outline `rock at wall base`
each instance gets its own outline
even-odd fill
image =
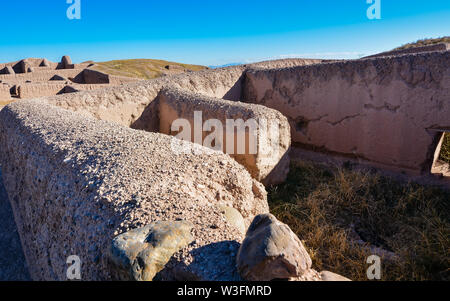
[[[255,217],[247,232],[246,236],[239,250],[237,257],[237,266],[240,274],[243,279],[251,281],[270,281],[276,279],[287,279],[301,276],[306,272],[310,270],[312,263],[311,259],[301,242],[288,226],[280,222],[272,214],[262,214]]]
[[[110,258],[112,264],[112,268],[115,272],[117,279],[124,280],[151,281],[158,272],[162,270],[171,257],[175,253],[193,241],[190,231],[192,227],[191,223],[183,221],[176,221],[172,222],[159,222],[137,229],[124,233],[114,238],[111,249]]]
[[[245,234],[247,228],[245,224],[245,220],[239,212],[239,211],[234,208],[226,206],[220,205],[219,204],[219,208],[227,221],[236,228],[243,234]]]
[[[351,280],[343,276],[327,271],[323,271],[319,273],[322,280],[323,281],[351,281]]]

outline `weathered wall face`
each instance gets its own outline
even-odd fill
[[[178,133],[172,132],[172,126],[176,120],[183,119],[189,122],[191,131],[187,131],[188,135],[188,141],[199,143],[228,154],[247,169],[254,178],[266,185],[278,184],[284,182],[288,174],[290,161],[288,152],[291,144],[289,123],[281,113],[263,106],[225,100],[206,96],[177,89],[166,89],[160,92],[157,100],[159,108],[159,132],[164,134],[173,135]],[[227,120],[235,121],[240,120],[247,125],[244,129],[227,128]],[[203,127],[209,123],[219,121],[219,127],[210,123],[211,129],[207,131]],[[195,113],[200,114],[195,122]],[[195,138],[198,132],[200,138]]]
[[[27,81],[36,82],[46,82],[50,80],[55,74],[57,74],[65,78],[69,78],[70,77],[74,78],[84,70],[82,69],[70,69],[68,70],[41,70],[43,71],[38,70],[34,72],[22,74],[24,73],[9,75],[11,74],[0,75],[0,80],[9,83],[22,83]]]
[[[21,98],[34,98],[39,97],[50,96],[55,95],[62,90],[63,90],[66,85],[65,83],[40,84],[25,83],[18,86],[18,96]]]
[[[4,101],[9,100],[11,99],[10,88],[8,85],[4,85],[0,83],[0,101]]]
[[[152,109],[152,103],[156,98],[160,90],[166,87],[182,88],[193,92],[197,92],[209,96],[234,100],[238,100],[241,95],[241,77],[246,67],[239,66],[230,68],[215,70],[207,70],[185,74],[174,75],[147,81],[143,81],[136,83],[129,83],[123,86],[113,87],[95,91],[90,91],[45,98],[45,101],[52,104],[103,120],[113,121],[122,125],[140,129],[151,130],[147,127],[153,118],[157,123],[157,116]]]
[[[26,61],[31,67],[42,68],[42,69],[49,68],[56,69],[58,63],[51,62],[46,59],[38,58],[28,58],[23,61]],[[16,65],[22,61],[14,61],[16,62],[4,63],[0,63],[0,69],[3,69],[4,67],[11,66],[11,67]]]
[[[434,128],[450,128],[450,56],[448,51],[395,57],[329,63],[283,69],[265,70],[253,70],[247,71],[244,90],[246,101],[264,105],[278,110],[290,119],[293,142],[304,147],[369,160],[373,165],[415,172],[429,172],[437,142],[440,137],[439,133],[427,130]]]
[[[295,58],[291,58],[289,59],[283,59],[264,61],[247,65],[251,68],[265,69],[286,68],[290,67],[303,66],[325,62],[329,61],[328,60],[318,59],[307,59]]]
[[[71,255],[79,255],[83,264],[83,280],[107,280],[113,278],[108,263],[108,253],[113,237],[119,234],[160,220],[173,221],[182,219],[191,222],[194,226],[192,232],[195,242],[179,252],[165,272],[177,275],[189,275],[198,280],[236,280],[235,255],[244,236],[235,225],[223,217],[223,206],[234,208],[242,215],[247,226],[255,215],[268,212],[265,188],[252,178],[244,168],[224,153],[215,152],[205,155],[173,154],[170,142],[176,138],[165,135],[133,130],[116,124],[84,117],[78,114],[45,104],[37,100],[24,100],[9,105],[0,111],[0,140],[2,176],[12,206],[31,276],[35,280],[66,280],[66,258]]]
[[[79,93],[75,95],[70,94],[47,98],[46,102],[65,108],[99,119],[112,121],[127,126],[135,128],[144,129],[148,123],[149,115],[153,115],[151,105],[162,88],[167,87],[179,88],[212,97],[221,98],[228,100],[240,100],[242,96],[242,89],[243,75],[246,69],[254,66],[260,68],[295,66],[318,63],[323,60],[293,59],[286,59],[232,67],[179,74],[136,83],[131,83],[118,87],[113,87],[100,91]]]
[[[83,72],[83,76],[84,82],[82,83],[89,84],[109,84],[110,82],[109,75],[98,71],[87,69],[86,68]]]

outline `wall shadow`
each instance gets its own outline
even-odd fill
[[[28,271],[19,236],[8,197],[4,187],[1,175],[1,169],[0,172],[0,250],[0,281],[30,281],[31,279]]]

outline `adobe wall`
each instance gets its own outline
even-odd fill
[[[413,47],[400,50],[397,50],[385,52],[365,57],[366,58],[374,58],[379,57],[392,56],[410,54],[427,52],[442,51],[450,50],[450,44],[446,43],[438,43],[440,44],[436,44],[418,47]]]
[[[0,75],[0,80],[5,82],[18,83],[22,83],[28,80],[32,82],[46,82],[50,80],[53,76],[57,74],[65,78],[69,78],[70,77],[74,78],[85,69],[72,69],[50,70],[42,70],[37,69],[35,72],[22,74],[23,73],[15,74],[11,75],[7,74]]]
[[[172,128],[173,122],[178,119],[185,119],[190,123],[191,132],[184,129],[189,136],[188,141],[195,142],[212,148],[228,154],[248,170],[252,177],[266,185],[272,185],[284,182],[288,174],[290,162],[289,157],[289,151],[291,142],[289,123],[283,115],[276,111],[262,106],[204,96],[200,94],[172,88],[162,90],[158,96],[159,126],[158,132],[169,135],[174,135]],[[234,121],[239,120],[246,124],[245,129],[227,128],[227,119]],[[211,122],[212,120],[220,122],[221,127],[214,126],[211,130],[204,130],[205,122]],[[217,138],[213,141],[205,142],[208,138],[212,139],[211,133]],[[200,121],[195,123],[194,113],[202,114],[196,118]],[[242,146],[246,146],[245,149],[238,149],[238,143]],[[197,132],[201,135],[196,138]],[[227,142],[235,145],[228,145]],[[250,150],[252,145],[254,149]]]
[[[0,101],[4,101],[9,100],[11,99],[10,88],[8,85],[4,85],[0,83]]]
[[[113,121],[126,126],[131,126],[135,128],[145,129],[149,116],[153,115],[152,103],[156,98],[160,90],[164,87],[182,88],[187,91],[198,93],[208,96],[230,100],[240,100],[242,96],[242,84],[245,70],[259,64],[261,68],[292,66],[314,64],[323,60],[295,59],[285,59],[273,61],[215,69],[211,69],[168,76],[151,80],[125,84],[121,86],[104,89],[100,91],[92,91],[46,98],[48,103],[72,110],[99,119]],[[145,123],[141,124],[143,118]]]
[[[119,234],[160,220],[171,221],[183,219],[193,224],[192,235],[195,241],[176,254],[166,272],[179,276],[205,280],[236,280],[235,256],[244,235],[234,224],[223,216],[223,206],[233,208],[243,216],[247,227],[255,215],[269,211],[264,187],[252,178],[244,168],[228,156],[220,152],[206,153],[203,147],[193,144],[201,153],[197,155],[187,154],[175,155],[171,148],[171,143],[175,138],[161,134],[138,131],[115,124],[90,118],[34,100],[22,100],[9,105],[0,111],[0,159],[3,181],[11,203],[31,277],[35,280],[66,280],[67,257],[74,254],[82,258],[82,280],[107,280],[116,278],[109,266],[108,255],[113,238]]]
[[[131,126],[145,130],[149,123],[149,118],[157,117],[152,109],[152,103],[156,98],[160,90],[166,87],[182,88],[191,91],[214,97],[236,100],[240,98],[241,94],[241,78],[246,67],[242,66],[216,70],[207,70],[164,77],[151,80],[125,84],[121,86],[117,86],[93,91],[85,91],[74,94],[61,95],[44,98],[47,103],[52,104],[103,120],[113,121],[125,126]]]
[[[392,57],[328,63],[273,70],[251,70],[246,73],[245,86],[245,100],[252,103],[260,104],[276,109],[288,117],[291,125],[293,142],[298,146],[319,151],[361,159],[369,162],[373,165],[415,173],[430,172],[434,151],[440,137],[439,133],[430,129],[450,129],[450,56],[448,51]]]
[[[86,84],[109,84],[110,80],[109,75],[95,70],[85,69],[82,74],[83,74],[83,83]]]
[[[51,68],[56,69],[58,63],[51,62],[45,59],[39,58],[29,58],[22,60],[13,62],[5,63],[0,63],[0,69],[1,69],[7,66],[14,66],[23,61],[27,62],[30,66],[34,67],[43,68]]]
[[[18,96],[23,99],[28,98],[33,98],[56,95],[59,92],[64,89],[67,84],[63,83],[42,83],[36,84],[30,83],[26,83],[18,86]]]
[[[259,62],[247,65],[252,68],[266,69],[283,68],[308,65],[321,63],[330,61],[331,60],[315,59],[290,58],[292,59],[285,59],[271,60]]]

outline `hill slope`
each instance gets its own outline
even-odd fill
[[[401,50],[416,47],[426,46],[435,44],[444,43],[450,43],[450,36],[448,36],[444,37],[436,38],[422,39],[415,42],[409,43],[394,49],[392,50]]]
[[[93,69],[113,75],[130,77],[146,79],[150,79],[158,77],[164,74],[178,73],[186,71],[197,71],[209,68],[204,66],[203,66],[178,63],[161,60],[145,59],[132,59],[130,60],[118,60],[96,63]]]

